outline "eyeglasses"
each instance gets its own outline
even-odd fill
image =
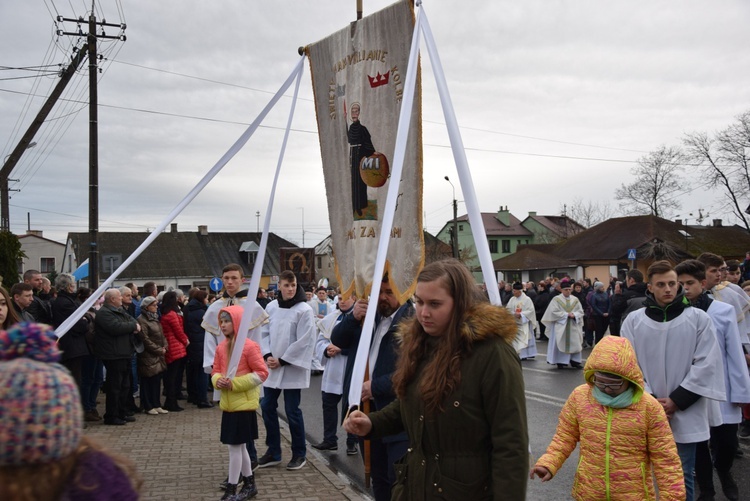
[[[624,379],[617,383],[605,383],[602,381],[600,381],[594,376],[593,382],[599,389],[604,391],[608,389],[617,390],[621,388],[624,383]]]

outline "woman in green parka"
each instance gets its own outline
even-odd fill
[[[427,264],[418,277],[415,296],[416,316],[400,326],[401,345],[393,385],[398,398],[383,410],[368,415],[356,410],[344,422],[347,432],[374,438],[406,431],[411,442],[407,453],[395,466],[397,478],[392,490],[392,499],[425,500],[439,499],[524,500],[529,469],[528,438],[524,390],[520,360],[510,344],[516,333],[516,322],[504,309],[486,303],[467,267],[453,259]]]

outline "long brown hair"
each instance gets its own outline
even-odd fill
[[[466,266],[453,258],[432,263],[424,267],[417,279],[418,283],[438,281],[453,299],[453,314],[445,333],[441,337],[434,355],[425,364],[419,376],[417,371],[424,361],[426,342],[429,336],[415,317],[403,323],[400,328],[402,339],[400,354],[393,377],[394,390],[398,398],[403,399],[406,395],[407,387],[415,377],[419,377],[419,393],[428,412],[432,413],[443,410],[442,401],[460,385],[461,377],[460,368],[461,360],[471,353],[471,339],[460,334],[468,312],[477,304],[486,300]]]
[[[19,322],[20,320],[16,312],[10,295],[6,289],[0,286],[0,293],[5,299],[7,307],[7,312],[6,317],[3,323],[0,327],[1,329],[6,330],[11,326]]]
[[[89,473],[76,468],[83,455],[92,452],[100,452],[110,457],[118,468],[129,478],[133,487],[136,492],[140,491],[143,481],[137,473],[133,464],[129,459],[104,450],[101,446],[88,436],[83,436],[76,450],[71,454],[63,459],[42,464],[11,466],[0,466],[0,499],[17,501],[58,500],[71,482],[81,487],[95,489],[99,487],[91,484],[92,480]]]

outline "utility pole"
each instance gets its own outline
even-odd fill
[[[96,289],[99,285],[99,267],[100,269],[98,242],[98,188],[99,184],[98,177],[98,92],[97,87],[98,67],[97,42],[98,38],[126,40],[125,35],[107,36],[103,27],[116,27],[124,31],[126,27],[125,23],[119,24],[107,23],[104,19],[100,22],[96,22],[95,9],[95,0],[92,0],[91,11],[88,21],[88,28],[87,39],[89,66],[89,219],[89,287]],[[58,35],[82,36],[81,26],[84,18],[72,19],[58,16],[58,22],[77,22],[78,32],[66,32],[58,30]],[[97,34],[97,26],[102,26],[101,34]]]
[[[41,127],[86,55],[86,44],[76,54],[69,65],[61,73],[60,79],[33,121],[12,152],[6,159],[0,173],[0,210],[1,218],[0,231],[10,231],[9,198],[9,176],[25,151],[35,145],[32,140]]]
[[[457,209],[457,200],[455,196],[455,188],[447,175],[443,178],[451,184],[453,191],[453,198],[452,202],[453,208],[453,225],[451,237],[452,249],[454,259],[459,259],[458,238],[458,232]]]

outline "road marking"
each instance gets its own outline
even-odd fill
[[[565,403],[567,399],[563,399],[549,395],[544,394],[530,391],[525,391],[526,398],[532,400],[547,404],[554,405],[558,407],[562,407]]]
[[[537,369],[533,368],[523,367],[524,372],[525,371],[530,371],[552,376],[559,374],[559,370],[555,366],[554,370],[550,368],[551,369]]]

